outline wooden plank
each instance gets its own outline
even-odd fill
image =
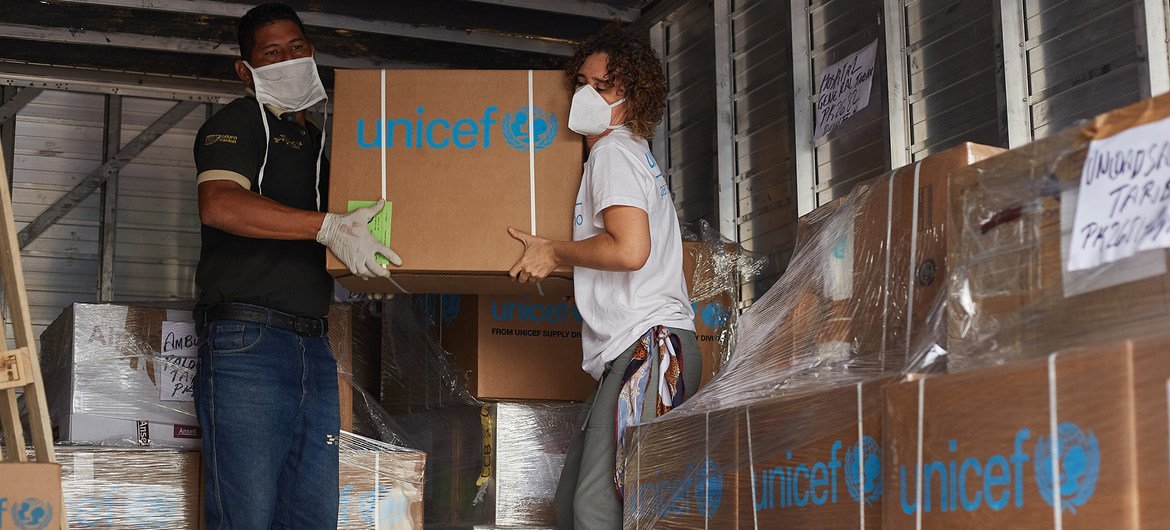
[[[24,450],[23,429],[19,419],[19,411],[17,407],[15,388],[0,390],[0,428],[5,448],[9,448],[0,460],[23,462],[27,461],[27,455]],[[20,448],[15,451],[10,448]]]

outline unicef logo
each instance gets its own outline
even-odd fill
[[[707,460],[705,465],[700,467],[696,471],[696,477],[693,494],[700,513],[711,515],[716,514],[720,506],[723,489],[723,470],[713,461]]]
[[[849,493],[854,500],[859,500],[863,498],[868,507],[881,498],[883,487],[883,481],[881,463],[881,448],[874,438],[864,435],[860,444],[850,448],[846,456],[845,463],[846,482]],[[860,475],[864,472],[864,478]],[[861,450],[859,456],[859,445]]]
[[[532,107],[533,115],[531,132],[529,128],[529,106],[525,105],[510,113],[505,114],[502,121],[504,138],[510,147],[527,152],[531,144],[538,150],[550,146],[557,134],[559,126],[556,116],[536,107]]]
[[[420,327],[425,331],[429,330],[435,326],[435,315],[437,300],[437,295],[417,295],[413,297],[413,304]]]
[[[47,527],[51,521],[53,514],[52,506],[41,501],[35,498],[30,498],[16,504],[13,508],[12,513],[12,520],[20,530],[41,530]]]
[[[712,328],[721,328],[727,325],[730,319],[730,309],[725,307],[718,302],[711,302],[701,310],[701,319],[706,326]]]
[[[1052,442],[1050,438],[1039,436],[1035,450],[1034,467],[1037,484],[1041,494],[1050,506],[1055,504],[1053,493],[1058,487],[1062,506],[1072,513],[1076,514],[1076,508],[1085,504],[1094,493],[1099,474],[1100,453],[1097,439],[1090,429],[1087,435],[1075,423],[1063,422],[1058,427],[1059,474],[1057,478],[1059,482],[1054,489],[1051,448]]]
[[[461,302],[461,295],[445,295],[441,295],[441,317],[444,324],[451,324],[456,320],[460,312]]]

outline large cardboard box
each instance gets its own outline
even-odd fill
[[[618,454],[626,455],[624,474],[624,523],[626,528],[661,528],[682,529],[705,528],[734,528],[742,524],[751,525],[752,493],[749,473],[745,473],[748,457],[748,426],[744,408],[738,407],[702,415],[686,416],[635,426],[625,432],[623,450]]]
[[[1170,493],[1170,403],[1170,337],[1161,336],[1134,341],[1134,369],[1135,385],[1134,392],[1137,435],[1136,453],[1139,459],[1140,520],[1142,528],[1158,528],[1170,520],[1170,503],[1163,502]]]
[[[98,303],[76,303],[65,308],[61,315],[41,334],[41,361],[48,407],[61,441],[134,446],[159,443],[189,448],[198,447],[197,423],[193,403],[194,377],[197,360],[197,336],[188,303],[161,304],[157,306]]]
[[[199,452],[149,449],[119,449],[95,447],[59,447],[54,449],[61,468],[62,487],[70,526],[76,528],[110,528],[152,530],[166,528],[198,528],[201,520],[200,457]]]
[[[43,463],[0,463],[0,526],[10,521],[14,528],[61,528],[62,504],[61,466],[57,464]]]
[[[905,382],[887,387],[885,433],[886,444],[884,528],[1037,528],[1053,526],[1066,529],[1137,528],[1139,455],[1136,451],[1133,343],[1117,343],[987,368]]]
[[[1084,271],[1066,272],[1066,267],[1084,161],[1091,141],[1170,116],[1170,96],[1162,96],[1105,114],[1054,135],[1020,147],[955,173],[952,184],[950,247],[956,287],[950,293],[948,306],[950,362],[960,368],[984,365],[999,359],[1023,358],[1091,340],[1122,339],[1142,334],[1144,329],[1164,328],[1170,320],[1170,278],[1167,274],[1167,252],[1159,249]]]
[[[882,416],[884,408],[882,389],[891,379],[882,379],[775,399],[750,406],[747,412],[750,421],[751,475],[755,493],[754,514],[759,526],[765,528],[877,528],[881,526],[883,489],[882,460]]]
[[[424,474],[427,458],[424,452],[394,446],[343,431],[341,438],[339,477],[339,528],[404,530],[423,528]]]
[[[356,292],[378,292],[570,295],[572,291],[570,268],[560,269],[540,284],[542,288],[514,283],[506,274],[523,252],[523,245],[505,233],[509,225],[550,239],[571,240],[571,222],[583,159],[583,138],[567,129],[571,92],[561,71],[511,71],[403,70],[399,71],[338,71],[335,84],[329,212],[348,212],[349,201],[371,201],[383,196],[392,203],[390,244],[403,259],[403,267],[394,269],[394,280],[361,280],[351,275],[335,256],[329,255],[326,266],[345,287]]]
[[[947,211],[951,173],[1004,151],[1000,149],[966,142],[857,186],[849,197],[833,202],[803,217],[798,223],[798,252],[811,254],[817,264],[815,286],[801,294],[785,326],[793,336],[794,343],[781,342],[779,348],[816,349],[819,355],[827,354],[835,348],[879,362],[881,367],[898,368],[919,334],[928,326],[928,316],[947,274]]]

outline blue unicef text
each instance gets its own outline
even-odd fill
[[[1095,490],[1099,470],[1100,454],[1097,440],[1092,431],[1085,432],[1073,423],[1061,422],[1056,441],[1041,435],[1032,443],[1032,432],[1025,427],[1015,433],[1010,454],[993,454],[984,459],[960,456],[958,440],[951,439],[947,444],[952,457],[922,463],[922,488],[921,511],[926,512],[972,512],[982,509],[998,511],[1008,508],[1022,509],[1027,501],[1025,475],[1030,473],[1042,498],[1051,506],[1054,502],[1054,494],[1060,495],[1063,510],[1072,513],[1089,500]],[[916,472],[914,467],[901,466],[899,473],[901,510],[908,515],[918,511]],[[1059,472],[1054,475],[1052,452],[1054,445],[1058,451]],[[1060,484],[1053,485],[1054,476],[1058,479]],[[1027,449],[1028,445],[1034,445],[1032,452]]]
[[[580,323],[584,320],[575,304],[564,301],[546,304],[532,301],[528,296],[521,301],[491,302],[491,317],[497,321],[524,321],[556,323],[571,320]]]
[[[425,107],[418,107],[415,112],[420,116],[414,119],[400,118],[387,118],[384,124],[377,120],[358,119],[356,125],[358,146],[362,148],[381,148],[384,140],[386,148],[404,147],[408,149],[429,147],[435,149],[442,149],[451,146],[460,149],[470,149],[480,147],[486,149],[491,147],[491,133],[492,125],[498,123],[494,116],[499,110],[497,106],[488,106],[484,110],[481,118],[476,119],[462,118],[453,121],[442,117],[430,118],[425,117]]]

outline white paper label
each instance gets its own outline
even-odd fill
[[[829,133],[841,123],[868,105],[870,97],[878,40],[826,69],[817,76],[817,99],[814,138],[820,138]]]
[[[161,350],[156,363],[156,376],[162,401],[193,401],[194,377],[197,366],[198,340],[195,324],[191,322],[181,322],[163,321],[162,326],[162,339]]]
[[[1170,118],[1130,129],[1108,138],[1091,141],[1083,168],[1067,267],[1068,271],[1084,270],[1132,256],[1140,251],[1170,247],[1170,133]]]

